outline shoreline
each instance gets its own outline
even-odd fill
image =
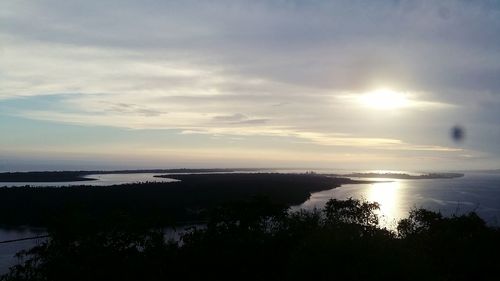
[[[405,173],[364,173],[354,172],[346,174],[335,174],[307,172],[301,173],[290,173],[272,172],[272,169],[146,169],[142,170],[127,170],[97,171],[44,171],[22,172],[4,172],[0,173],[0,185],[3,183],[17,183],[21,182],[32,183],[45,183],[49,182],[62,183],[64,182],[95,181],[99,179],[86,177],[92,175],[115,174],[127,174],[152,173],[159,174],[154,177],[164,178],[168,175],[162,175],[162,174],[189,175],[211,173],[209,174],[226,173],[251,172],[258,173],[271,173],[296,175],[305,174],[313,175],[330,176],[338,178],[373,178],[406,179],[446,179],[463,177],[464,173],[430,173],[418,175],[413,175]]]
[[[57,217],[65,214],[74,209],[80,214],[88,215],[97,220],[115,211],[119,211],[130,216],[144,218],[159,218],[166,225],[175,224],[180,221],[187,221],[203,219],[213,207],[230,202],[248,201],[256,197],[265,197],[275,204],[283,206],[292,206],[307,201],[311,193],[334,188],[344,184],[367,183],[369,182],[320,175],[260,173],[239,173],[237,174],[210,174],[168,175],[169,178],[180,180],[176,182],[157,182],[135,183],[106,186],[84,186],[31,188],[19,187],[0,188],[0,224],[14,226],[18,225],[43,226],[49,225]]]

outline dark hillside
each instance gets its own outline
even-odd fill
[[[80,186],[56,188],[34,188],[30,187],[0,188],[0,224],[7,225],[26,225],[45,226],[62,214],[69,212],[78,212],[97,218],[115,212],[146,219],[161,217],[162,223],[170,223],[189,220],[203,220],[206,216],[206,210],[225,202],[249,199],[255,196],[265,196],[275,203],[287,206],[301,203],[308,199],[311,192],[334,188],[344,183],[353,183],[351,179],[311,175],[269,174],[205,174],[201,175],[186,175],[168,176],[181,180],[180,182],[162,183],[147,183],[131,184],[103,187]]]

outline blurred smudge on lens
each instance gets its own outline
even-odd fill
[[[465,132],[463,127],[458,125],[456,125],[452,127],[451,132],[451,138],[456,142],[461,142],[464,140],[465,136]]]

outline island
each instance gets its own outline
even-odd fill
[[[465,175],[462,173],[430,173],[418,175],[412,175],[404,173],[349,173],[351,174],[339,175],[332,175],[335,176],[339,176],[359,178],[379,178],[400,179],[444,179],[459,178]]]

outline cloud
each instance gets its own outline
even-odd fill
[[[243,114],[239,113],[236,113],[231,115],[227,115],[217,116],[213,117],[213,120],[217,122],[237,122],[241,121],[246,120],[249,118]]]
[[[270,120],[266,119],[254,119],[250,118],[243,114],[239,113],[237,113],[230,115],[225,115],[215,116],[211,119],[216,123],[236,124],[243,125],[245,124],[250,125],[255,125],[267,123]]]
[[[500,103],[500,54],[500,5],[495,1],[321,1],[260,1],[241,0],[199,1],[195,0],[173,1],[49,1],[7,1],[0,2],[0,104],[3,114],[35,119],[92,126],[109,126],[128,129],[172,129],[181,131],[234,136],[278,136],[328,147],[369,148],[383,150],[433,151],[443,153],[457,153],[461,150],[483,150],[500,156],[495,140],[500,114],[494,105]],[[405,110],[377,112],[359,105],[356,97],[384,86],[409,95],[410,105]],[[446,133],[457,122],[477,129],[477,138],[470,137],[464,148],[450,148]]]
[[[348,89],[369,87],[378,82],[398,83],[423,90],[447,90],[468,88],[478,90],[499,89],[494,73],[499,71],[496,48],[500,42],[498,38],[499,14],[498,5],[488,1],[469,2],[461,1],[438,3],[431,1],[379,1],[375,3],[356,1],[313,1],[309,3],[261,1],[212,1],[208,3],[189,1],[108,1],[104,4],[97,1],[71,2],[62,5],[57,1],[39,1],[35,3],[5,1],[2,8],[2,33],[9,53],[28,42],[36,44],[19,52],[26,54],[46,45],[57,48],[58,53],[38,56],[38,60],[85,56],[82,51],[95,58],[89,62],[95,64],[96,59],[114,64],[113,57],[121,57],[117,67],[103,69],[121,72],[126,69],[126,62],[137,60],[158,68],[142,68],[152,77],[164,71],[180,70],[180,74],[196,74],[197,70],[219,71],[225,75],[267,80],[309,88],[325,88]],[[161,69],[164,62],[186,62],[191,68],[176,66]],[[79,59],[79,64],[85,65],[86,60]],[[94,74],[100,76],[102,69]]]

